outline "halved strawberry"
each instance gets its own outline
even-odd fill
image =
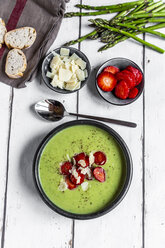
[[[85,176],[86,175],[82,174],[81,173],[77,168],[76,173],[77,171],[77,177],[74,177],[76,176],[72,174],[70,177],[71,182],[74,184],[79,185],[83,183],[85,178]]]
[[[129,66],[125,69],[129,71],[130,71],[134,74],[136,83],[136,85],[140,84],[142,80],[142,76],[143,78],[141,71],[132,66]]]
[[[103,71],[105,71],[109,72],[113,74],[115,74],[120,71],[119,68],[118,68],[114,66],[108,66],[106,67],[105,67]]]
[[[89,166],[89,157],[90,156],[86,155],[85,159],[86,165],[86,167]]]
[[[76,184],[72,183],[68,175],[65,179],[66,184],[67,182],[68,189],[70,189],[71,190],[76,188],[78,186]]]
[[[131,72],[127,70],[124,70],[116,74],[116,77],[118,81],[120,81],[124,80],[127,84],[130,89],[134,87],[135,87],[136,83],[134,74]]]
[[[76,165],[79,166],[84,167],[84,168],[88,166],[89,166],[89,159],[87,155],[83,152],[83,153],[78,154],[74,156],[75,162],[76,160]]]
[[[93,168],[88,167],[84,168],[80,167],[77,169],[82,173],[80,174],[84,174],[86,179],[88,180],[92,180],[93,178],[93,171],[92,173],[93,169]]]
[[[97,78],[97,83],[101,90],[102,89],[104,91],[108,92],[113,90],[116,85],[117,81],[115,77],[112,73],[105,71],[101,73],[100,73],[98,77]]]
[[[101,167],[97,167],[93,170],[93,174],[96,180],[98,180],[100,182],[104,182],[105,180],[105,170]]]
[[[68,175],[71,173],[68,171],[72,169],[72,163],[68,161],[64,162],[61,166],[61,173],[64,175]]]
[[[74,157],[74,158],[76,162],[76,164],[77,164],[79,160],[85,160],[85,157],[86,155],[83,151],[82,153],[76,154]]]
[[[105,153],[101,152],[102,151],[98,151],[93,154],[94,158],[94,163],[98,165],[104,165],[105,164],[107,159]]]
[[[131,89],[129,93],[128,98],[132,98],[132,99],[136,97],[139,91],[137,88],[132,88],[134,89]]]
[[[129,92],[129,88],[126,82],[124,81],[120,81],[117,85],[115,89],[115,94],[118,98],[122,99],[126,99],[128,96]]]

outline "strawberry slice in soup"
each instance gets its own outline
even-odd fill
[[[88,166],[89,166],[89,157],[83,152],[81,153],[80,153],[74,156],[75,161],[77,166],[79,167],[80,166],[84,168]]]
[[[93,154],[94,158],[94,163],[98,165],[104,165],[106,163],[107,159],[105,153],[102,152],[102,151],[98,151]]]
[[[76,188],[78,186],[72,182],[71,181],[68,175],[65,179],[66,184],[67,182],[68,189],[72,190]]]
[[[85,178],[85,175],[81,174],[81,172],[77,169],[75,170],[74,170],[70,177],[71,182],[76,185],[79,185],[83,183]]]
[[[69,172],[72,168],[72,163],[68,161],[67,161],[62,164],[60,170],[61,168],[61,173],[64,175],[68,175],[71,173]]]
[[[93,170],[93,174],[96,180],[98,180],[100,182],[104,182],[105,180],[105,170],[101,167],[97,167]]]

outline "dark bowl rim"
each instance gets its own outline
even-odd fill
[[[133,61],[127,58],[121,57],[114,57],[116,58],[112,58],[104,62],[98,69],[95,76],[95,84],[97,91],[102,98],[107,102],[113,105],[118,106],[125,106],[130,104],[136,101],[141,95],[144,89],[144,85],[145,81],[144,78],[144,74],[141,68]],[[143,85],[142,89],[138,95],[133,99],[129,99],[131,100],[127,103],[122,104],[118,103],[115,103],[108,100],[104,98],[102,94],[99,92],[97,82],[97,78],[99,70],[108,62],[113,61],[111,60],[115,60],[118,59],[126,60],[132,63],[139,69],[143,76]]]
[[[54,49],[47,54],[44,59],[42,63],[42,68],[41,66],[42,73],[42,77],[43,81],[47,87],[51,89],[51,90],[60,94],[67,94],[74,93],[78,91],[84,87],[89,79],[91,72],[91,65],[89,60],[85,54],[80,50],[72,47],[60,46],[62,47],[59,47],[55,49]],[[54,51],[55,52],[60,49],[62,48],[66,48],[76,52],[76,51],[84,56],[89,67],[88,76],[83,82],[82,80],[81,86],[80,88],[73,91],[65,90],[66,89],[62,90],[61,88],[62,92],[59,91],[58,88],[54,87],[47,83],[45,79],[43,78],[46,77],[45,71],[44,68],[45,62],[47,58],[51,53],[52,55]],[[81,57],[80,54],[79,56]]]
[[[66,217],[73,219],[85,220],[100,217],[113,210],[124,198],[127,193],[131,183],[133,174],[133,164],[131,155],[128,147],[125,142],[119,134],[114,130],[108,126],[100,122],[89,120],[76,120],[74,121],[66,122],[55,128],[50,132],[48,134],[41,142],[36,151],[33,161],[33,177],[36,188],[39,194],[42,199],[46,204],[48,206],[54,211],[59,214]],[[115,199],[112,201],[110,205],[103,209],[97,212],[89,214],[79,214],[71,213],[62,209],[58,207],[53,203],[51,202],[44,192],[41,185],[39,178],[38,168],[40,159],[40,157],[45,146],[53,136],[64,129],[70,127],[75,126],[78,125],[90,125],[95,126],[104,130],[114,137],[120,146],[125,156],[126,164],[126,178],[122,189]]]

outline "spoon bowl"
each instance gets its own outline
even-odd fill
[[[34,108],[35,108],[36,113],[42,118],[48,121],[54,122],[59,121],[64,117],[64,114],[66,111],[63,105],[63,104],[58,101],[51,99],[45,99],[47,100],[42,100],[36,103]]]
[[[71,116],[69,115],[75,116],[92,119],[115,124],[124,126],[131,127],[135,128],[137,125],[138,124],[126,121],[118,120],[102,117],[87,115],[76,113],[68,113],[62,103],[58,101],[50,99],[44,99],[46,100],[42,100],[37,103],[36,103],[34,107],[37,114],[42,118],[48,121],[54,122],[59,121],[65,116]]]

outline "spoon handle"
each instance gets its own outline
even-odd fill
[[[119,120],[107,118],[94,116],[81,114],[73,113],[69,113],[69,115],[77,116],[80,117],[92,119],[101,121],[115,124],[120,125],[121,125],[134,128],[138,126],[136,125],[138,124],[130,122],[126,121]]]

